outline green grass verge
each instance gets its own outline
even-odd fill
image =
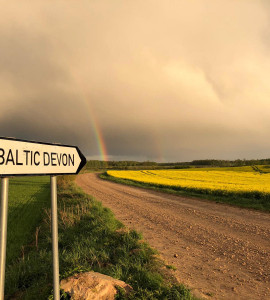
[[[8,211],[7,249],[7,264],[11,263],[12,260],[16,258],[22,253],[24,248],[31,247],[34,246],[29,244],[33,242],[33,236],[36,229],[36,225],[40,222],[43,209],[49,205],[50,201],[49,177],[19,177],[10,179],[9,188]]]
[[[210,195],[207,190],[186,189],[179,187],[169,187],[164,185],[160,185],[135,181],[128,179],[117,178],[109,175],[106,172],[99,175],[101,179],[109,180],[114,182],[136,187],[145,188],[160,192],[183,196],[193,197],[203,199],[214,201],[217,203],[223,203],[232,205],[244,208],[249,208],[263,211],[270,212],[270,203],[269,196],[265,197],[260,193],[253,193],[252,199],[248,193],[246,198],[244,194],[230,192],[228,195],[218,194],[217,190],[217,195],[213,194],[213,191]]]
[[[128,230],[117,220],[109,209],[105,208],[97,201],[84,193],[71,181],[59,180],[58,191],[59,212],[59,253],[61,278],[65,278],[75,273],[93,270],[124,281],[130,284],[134,290],[128,297],[120,291],[116,299],[194,299],[188,289],[176,282],[171,272],[156,255],[156,251],[151,248],[141,240],[141,236],[133,230]],[[14,294],[16,299],[47,299],[52,291],[52,264],[50,218],[50,212],[47,208],[44,212],[44,217],[40,227],[38,242],[38,246],[31,249],[21,258],[8,266],[6,274],[6,290],[7,298],[11,300]]]

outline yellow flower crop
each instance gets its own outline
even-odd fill
[[[108,175],[119,178],[132,180],[133,181],[146,183],[155,185],[180,189],[204,191],[208,193],[217,192],[224,194],[231,193],[241,193],[254,194],[258,193],[261,195],[270,195],[270,174],[262,174],[258,172],[236,171],[224,171],[222,169],[211,169],[169,170],[155,170],[133,171],[107,171]]]

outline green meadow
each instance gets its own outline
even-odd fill
[[[156,256],[157,252],[142,241],[142,236],[133,230],[128,230],[117,220],[109,209],[103,207],[101,203],[97,201],[92,197],[82,192],[73,182],[74,176],[58,177],[58,207],[60,275],[61,279],[80,272],[91,271],[96,271],[125,281],[133,287],[133,291],[126,296],[121,289],[115,299],[162,299],[188,300],[195,299],[187,288],[177,283],[173,274],[173,267],[165,264]],[[7,299],[52,299],[53,280],[52,275],[51,224],[50,211],[49,178],[42,177],[22,178],[12,179],[10,183],[9,227],[8,246],[7,250],[8,256],[8,263],[6,269],[6,282],[5,293]],[[68,295],[63,293],[60,299],[71,299]]]
[[[8,218],[7,247],[7,265],[19,256],[23,256],[24,252],[28,251],[30,247],[35,247],[35,235],[38,234],[39,224],[43,210],[50,205],[50,195],[49,176],[44,177],[21,177],[11,178],[9,181]]]

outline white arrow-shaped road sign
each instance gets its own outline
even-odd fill
[[[29,141],[20,140],[11,138],[0,137],[0,176],[3,177],[9,176],[38,175],[50,175],[73,174],[77,174],[86,163],[86,159],[76,146],[72,146]]]

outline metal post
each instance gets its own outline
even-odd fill
[[[0,230],[1,228],[0,255],[0,300],[4,300],[4,295],[5,277],[5,273],[6,253],[7,231],[8,206],[8,187],[9,179],[7,178],[2,178],[1,181],[1,222],[0,226],[1,226]]]
[[[54,300],[60,300],[59,276],[59,264],[58,243],[58,224],[57,203],[57,177],[55,176],[51,176],[51,213],[52,235],[52,244],[53,266],[53,278]]]

